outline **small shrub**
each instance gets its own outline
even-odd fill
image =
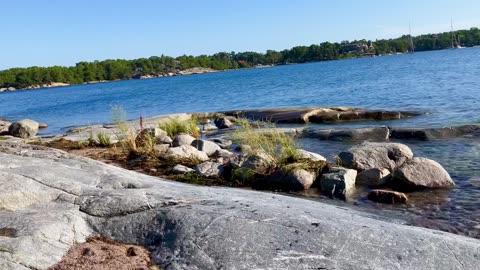
[[[107,147],[111,146],[111,141],[110,136],[103,132],[99,132],[97,135],[97,144],[102,147]]]
[[[170,118],[167,120],[159,123],[159,128],[167,132],[167,135],[173,138],[173,137],[177,135],[177,134],[184,133],[191,135],[198,138],[200,136],[200,132],[198,128],[196,120],[192,118],[192,119],[184,121],[182,121],[177,118]]]

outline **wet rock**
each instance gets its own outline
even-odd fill
[[[390,204],[403,204],[407,202],[408,201],[408,197],[403,193],[389,190],[375,189],[376,190],[371,190],[368,194],[368,199],[376,202]]]
[[[355,180],[357,175],[357,171],[350,169],[343,168],[339,167],[332,167],[328,173],[323,174],[320,180],[320,186],[323,193],[332,197],[336,197],[341,199],[345,199],[355,188]]]
[[[326,158],[319,154],[307,151],[302,149],[298,149],[297,152],[299,156],[300,159],[309,160],[314,162],[321,161],[326,161]]]
[[[203,162],[205,163],[198,164],[195,169],[196,172],[205,177],[218,177],[222,175],[223,173],[223,166],[221,163],[211,162]]]
[[[195,139],[197,140],[192,141],[191,145],[201,151],[206,153],[209,156],[211,156],[215,154],[215,152],[221,149],[216,143],[209,141],[199,139]]]
[[[173,173],[178,174],[185,174],[193,172],[195,172],[195,170],[186,166],[179,164],[177,164],[172,170]]]
[[[28,138],[32,137],[36,135],[39,129],[39,125],[36,121],[28,119],[22,119],[24,120],[17,121],[13,123],[9,126],[9,131],[10,135],[17,137],[24,138]]]
[[[172,143],[172,146],[177,147],[177,146],[186,145],[191,146],[192,143],[195,139],[197,139],[192,136],[187,134],[179,134],[175,136]]]
[[[371,187],[382,186],[386,184],[391,178],[391,174],[389,170],[385,168],[381,169],[377,168],[371,168],[373,169],[369,169],[359,172],[356,179],[356,184],[361,185],[369,186]]]
[[[403,144],[395,143],[385,143],[365,142],[349,149],[348,151],[342,152],[338,155],[342,166],[360,171],[377,168],[382,169],[386,168],[390,171],[392,171],[409,159],[413,158],[413,153],[409,147]]]
[[[223,149],[229,149],[231,147],[232,143],[232,141],[227,139],[221,138],[212,138],[208,140],[215,143],[218,145]]]
[[[361,128],[339,129],[320,129],[308,128],[303,131],[303,136],[323,140],[342,141],[346,140],[359,141],[363,141],[367,140],[372,141],[379,141],[381,142],[387,140],[389,137],[389,129],[386,127],[374,127],[370,128]]]
[[[396,139],[410,139],[426,141],[426,140],[445,139],[458,137],[463,136],[480,136],[480,125],[464,125],[460,126],[455,126],[440,128],[411,128],[395,127],[391,128],[391,138]]]
[[[214,120],[215,125],[220,129],[225,129],[230,128],[234,125],[233,124],[227,117],[219,117]]]
[[[416,157],[406,162],[393,172],[391,184],[392,188],[399,190],[415,190],[427,188],[444,188],[453,187],[455,184],[448,173],[440,164],[433,160],[425,158]]]
[[[198,150],[194,147],[190,145],[183,145],[176,147],[172,147],[167,150],[167,155],[168,155],[174,158],[181,159],[197,159],[201,161],[206,161],[209,159],[208,155],[204,152]]]

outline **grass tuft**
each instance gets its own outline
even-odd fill
[[[200,132],[198,128],[196,119],[193,118],[189,120],[183,121],[182,121],[177,118],[170,118],[167,120],[159,123],[158,127],[163,130],[167,132],[167,135],[173,138],[175,136],[181,133],[185,133],[197,138],[200,136]]]

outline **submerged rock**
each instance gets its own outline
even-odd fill
[[[9,131],[10,135],[17,137],[24,138],[29,138],[34,136],[38,133],[39,127],[39,123],[33,120],[27,119],[22,119],[24,120],[17,121],[13,123],[9,126]]]
[[[391,184],[392,188],[402,190],[412,190],[428,188],[440,188],[453,187],[455,184],[448,173],[440,164],[433,160],[425,158],[420,158],[416,157],[408,161],[398,168],[393,172]]]
[[[390,204],[402,204],[407,202],[408,198],[404,193],[388,190],[378,189],[374,189],[376,190],[371,190],[368,194],[368,199],[376,202]]]

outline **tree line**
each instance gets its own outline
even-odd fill
[[[68,67],[61,66],[16,68],[0,71],[0,88],[13,87],[17,89],[25,88],[34,85],[48,84],[54,82],[73,84],[78,84],[95,81],[125,80],[148,75],[158,76],[173,73],[195,67],[211,68],[217,70],[223,70],[253,67],[259,65],[274,65],[311,62],[334,60],[377,55],[381,55],[407,52],[410,48],[409,36],[405,35],[395,39],[385,39],[373,41],[362,40],[346,41],[332,43],[328,42],[306,46],[298,46],[280,51],[268,50],[264,53],[252,52],[221,52],[211,55],[190,56],[184,55],[176,58],[162,55],[132,60],[124,60],[120,59],[78,63],[74,66]],[[415,51],[423,51],[447,49],[452,47],[452,32],[421,35],[413,38],[414,47]],[[455,43],[467,47],[480,45],[480,31],[477,27],[466,30],[455,31]]]

